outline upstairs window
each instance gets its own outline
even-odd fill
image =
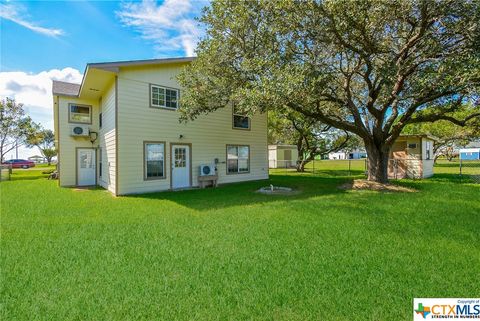
[[[155,85],[150,85],[150,106],[154,108],[163,108],[170,109],[174,110],[178,108],[178,104],[179,90]]]
[[[241,113],[240,111],[236,110],[235,105],[233,108],[233,128],[236,129],[242,129],[249,130],[250,128],[250,117],[247,116]]]
[[[227,145],[227,174],[232,174],[247,173],[249,172],[250,154],[248,145]]]
[[[82,123],[91,124],[92,122],[92,107],[88,105],[70,104],[69,105],[69,122],[74,123]]]

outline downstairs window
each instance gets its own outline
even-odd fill
[[[165,178],[165,164],[164,159],[165,143],[161,142],[144,142],[144,179],[147,180],[156,179],[160,179]]]
[[[249,171],[250,156],[249,145],[227,145],[227,174],[231,174],[248,173]]]

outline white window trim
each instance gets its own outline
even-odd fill
[[[150,108],[164,109],[171,110],[177,110],[179,107],[179,99],[180,93],[179,89],[168,87],[152,84],[150,84],[149,89],[149,104]],[[165,97],[164,101],[165,105],[157,105],[153,104],[153,99],[152,95],[154,86],[156,88],[163,89]],[[176,107],[167,107],[166,104],[166,90],[169,90],[176,91],[177,96]]]

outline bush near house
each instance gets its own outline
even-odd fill
[[[418,189],[418,193],[381,193],[369,191],[344,191],[336,188],[347,178],[293,173],[272,174],[269,181],[234,184],[215,189],[169,192],[115,198],[102,189],[81,191],[57,187],[57,182],[42,178],[41,170],[15,171],[11,181],[1,183],[1,214],[2,320],[316,320],[407,320],[411,318],[413,297],[473,297],[480,293],[480,286],[474,268],[480,266],[479,184],[460,184],[446,173],[423,181],[403,181],[397,183]],[[301,189],[303,193],[287,197],[259,195],[254,190],[271,183]]]

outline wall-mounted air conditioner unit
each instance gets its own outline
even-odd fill
[[[215,169],[215,165],[213,164],[203,164],[205,165],[200,165],[200,176],[202,176],[215,175],[216,173]]]
[[[73,125],[75,126],[71,126],[71,130],[70,134],[71,136],[82,137],[88,137],[89,135],[89,127],[85,125]]]

